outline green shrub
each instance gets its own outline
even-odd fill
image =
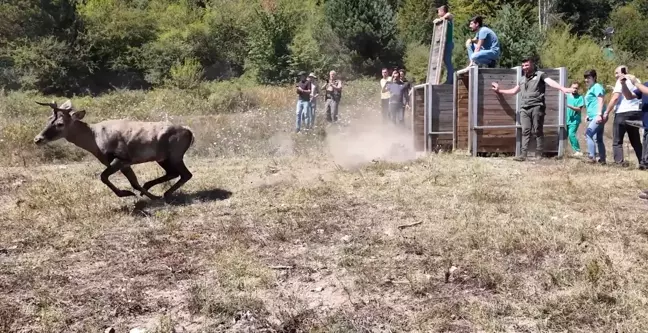
[[[196,58],[190,57],[185,59],[182,63],[178,61],[170,68],[170,78],[165,81],[166,85],[181,89],[194,89],[198,87],[202,81],[204,73],[204,71],[199,61]]]
[[[426,79],[428,67],[429,52],[429,46],[415,42],[414,42],[407,45],[407,49],[405,55],[404,63],[408,73],[408,77],[416,82],[424,82]],[[445,74],[445,66],[444,69]]]

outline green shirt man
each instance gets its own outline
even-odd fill
[[[575,156],[580,156],[582,155],[577,133],[582,118],[581,111],[583,111],[585,104],[584,97],[578,93],[579,83],[575,82],[570,87],[575,90],[573,94],[566,94],[567,108],[566,127],[570,144]]]
[[[581,111],[585,105],[584,101],[584,97],[576,92],[573,94],[567,94],[567,107],[568,105],[566,124],[580,124],[582,118]]]

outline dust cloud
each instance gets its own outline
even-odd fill
[[[409,128],[410,123],[406,117],[404,124],[399,126],[389,123],[384,123],[380,117],[368,117],[364,119],[356,119],[347,127],[333,133],[329,132],[326,138],[326,143],[329,153],[332,157],[334,162],[344,168],[353,169],[375,161],[401,162],[416,159],[417,155],[414,149],[413,137]]]

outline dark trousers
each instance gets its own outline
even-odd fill
[[[613,125],[613,152],[615,163],[624,163],[623,144],[623,140],[626,133],[631,144],[634,150],[638,160],[641,164],[642,158],[642,147],[640,129],[636,127],[624,124],[626,120],[642,120],[642,115],[641,111],[631,111],[633,112],[615,113]]]
[[[393,103],[389,105],[390,113],[390,120],[395,124],[400,125],[404,123],[404,104],[394,103]]]
[[[390,114],[389,103],[389,99],[387,98],[383,98],[385,99],[381,99],[381,115],[384,122],[388,122],[390,118],[389,112]]]
[[[648,129],[644,128],[643,131],[643,135],[642,154],[642,158],[640,162],[640,166],[641,165],[648,167]]]
[[[532,132],[536,139],[536,156],[541,156],[544,148],[544,134],[543,130],[545,114],[545,108],[544,104],[539,106],[534,106],[522,108],[520,111],[520,120],[522,128],[522,134],[521,155],[526,158],[527,154],[528,148]]]

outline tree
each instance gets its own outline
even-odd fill
[[[433,21],[436,16],[436,7],[432,7],[429,0],[403,0],[402,6],[398,13],[397,18],[398,27],[399,31],[399,35],[406,44],[413,43],[429,44],[433,33],[434,28]]]
[[[358,0],[354,1],[340,0],[328,0],[325,4],[326,16],[328,22],[344,44],[351,51],[353,68],[356,72],[367,74],[374,74],[379,71],[380,67],[388,65],[400,65],[402,61],[403,43],[397,39],[396,15],[386,0]]]
[[[614,48],[618,50],[624,50],[636,56],[644,56],[648,51],[648,46],[644,41],[648,41],[648,30],[644,26],[647,18],[641,15],[638,7],[641,3],[633,3],[623,6],[617,7],[612,13],[610,17],[609,25],[614,27],[615,31],[612,39]]]
[[[250,29],[248,44],[248,56],[245,68],[249,75],[253,77],[258,83],[272,83],[285,82],[289,81],[291,77],[289,68],[290,62],[290,49],[289,47],[294,35],[293,19],[280,7],[275,10],[269,11],[258,9]]]
[[[501,47],[501,55],[498,66],[508,68],[518,66],[524,57],[537,55],[538,49],[542,42],[543,37],[538,28],[538,23],[531,20],[533,8],[526,5],[515,7],[507,4],[497,11],[495,17],[492,27],[498,37]]]

